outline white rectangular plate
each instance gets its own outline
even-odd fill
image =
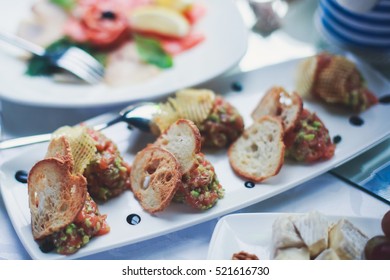
[[[219,220],[214,230],[210,244],[208,254],[208,259],[219,260],[228,260],[232,259],[233,254],[242,251],[256,255],[261,260],[267,260],[271,259],[272,253],[272,226],[275,219],[281,215],[285,215],[288,213],[249,213],[247,214],[234,214],[225,216]],[[371,218],[355,217],[326,216],[327,220],[333,224],[342,218],[345,218],[351,222],[367,236],[370,238],[376,235],[382,234],[380,223],[380,219]]]
[[[355,156],[382,140],[390,134],[389,105],[378,104],[360,115],[365,122],[363,126],[352,126],[348,121],[350,114],[342,110],[326,108],[319,104],[313,103],[304,103],[307,108],[316,112],[329,129],[331,137],[339,134],[343,139],[336,147],[335,156],[330,160],[310,165],[286,161],[278,175],[252,188],[245,187],[245,181],[237,177],[231,170],[225,150],[212,152],[204,151],[214,166],[221,183],[226,190],[224,198],[218,202],[216,206],[206,212],[198,212],[185,205],[173,203],[162,213],[151,215],[143,211],[131,192],[127,191],[119,197],[99,206],[101,213],[108,215],[108,222],[111,228],[111,233],[94,239],[85,247],[75,254],[67,257],[53,253],[45,254],[40,251],[31,234],[30,223],[30,216],[27,200],[27,185],[17,182],[14,177],[15,173],[19,170],[29,171],[33,164],[44,157],[47,144],[38,145],[4,163],[1,168],[0,177],[1,192],[10,218],[21,241],[32,258],[41,259],[77,258],[110,249],[152,238],[215,218],[264,200],[290,189],[329,170]],[[247,126],[251,124],[250,113],[267,89],[274,85],[284,86],[288,90],[292,90],[294,83],[294,74],[299,60],[295,60],[263,68],[255,71],[231,76],[206,85],[219,93],[223,93],[230,102],[235,105],[242,114]],[[132,162],[134,155],[148,143],[155,139],[151,136],[135,131],[131,132],[127,130],[125,124],[120,124],[105,130],[105,134],[115,142],[128,162]],[[369,88],[379,96],[386,94],[389,87],[387,81],[374,71],[365,66],[361,65],[362,74],[366,77]],[[129,225],[126,221],[127,216],[134,213],[140,216],[141,222],[136,226]],[[234,82],[239,82],[243,87],[242,91],[232,91],[231,87]]]

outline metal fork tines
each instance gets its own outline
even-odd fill
[[[90,55],[84,51],[78,48],[74,47],[70,47],[57,57],[53,57],[52,59],[56,60],[55,63],[57,66],[62,68],[72,73],[80,78],[85,81],[91,84],[95,84],[101,81],[104,75],[104,70],[103,66]]]
[[[0,39],[8,43],[25,50],[37,56],[46,57],[51,64],[67,71],[73,74],[79,78],[91,84],[97,83],[101,81],[104,75],[104,67],[92,56],[80,48],[74,47],[66,48],[60,51],[53,52],[47,51],[43,48],[12,34],[4,33],[0,32]]]

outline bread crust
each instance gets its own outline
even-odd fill
[[[282,121],[283,126],[286,133],[290,131],[294,128],[298,121],[303,109],[303,103],[302,99],[298,93],[294,92],[290,94],[282,87],[278,86],[274,86],[268,90],[264,96],[259,102],[253,111],[251,115],[252,119],[257,120],[266,115],[277,117]]]
[[[179,162],[173,154],[167,150],[153,145],[151,145],[137,153],[133,165],[131,176],[131,187],[134,195],[140,203],[144,210],[150,213],[154,213],[162,211],[168,206],[181,183],[182,174]]]
[[[60,230],[65,227],[73,221],[84,205],[87,193],[87,180],[81,175],[73,175],[71,172],[71,167],[68,162],[57,158],[47,158],[36,163],[31,170],[28,177],[28,186],[29,204],[31,215],[31,223],[33,236],[36,241],[48,236]]]
[[[256,182],[261,182],[279,173],[282,167],[284,162],[285,146],[283,140],[284,132],[282,124],[279,118],[266,115],[257,120],[248,128],[244,131],[243,135],[232,144],[228,151],[228,156],[230,164],[234,172],[241,177]]]
[[[67,162],[70,167],[73,167],[74,163],[74,161],[72,155],[70,144],[66,136],[59,136],[61,137],[54,138],[50,141],[45,158],[57,158]]]

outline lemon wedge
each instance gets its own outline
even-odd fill
[[[190,25],[186,18],[181,14],[175,10],[161,6],[144,6],[136,9],[130,14],[128,18],[130,26],[135,30],[154,33],[171,37],[183,37],[189,34],[190,29]]]
[[[180,12],[182,12],[188,8],[193,2],[193,0],[157,0],[155,1],[156,5],[162,6],[176,10]]]

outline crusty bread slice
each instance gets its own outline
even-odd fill
[[[279,173],[284,161],[285,146],[283,142],[283,127],[280,120],[278,118],[269,116],[263,116],[252,124],[230,147],[228,151],[229,162],[235,173],[242,177],[255,182],[260,182]]]
[[[38,240],[50,235],[71,223],[84,205],[87,193],[87,181],[83,176],[71,174],[70,167],[68,162],[55,158],[47,158],[36,163],[32,168],[28,177],[28,186],[29,204],[31,215],[32,232],[34,239]]]
[[[186,119],[180,119],[174,123],[165,130],[158,138],[155,142],[154,145],[161,147],[169,151],[176,157],[180,164],[181,171],[183,174],[189,171],[193,167],[195,160],[195,155],[200,152],[201,146],[201,136],[199,130],[195,124],[191,121]]]
[[[251,116],[253,120],[257,120],[266,115],[275,116],[276,116],[280,115],[281,111],[280,102],[279,103],[280,94],[285,90],[281,87],[273,86],[275,87],[270,88],[261,99],[255,108],[252,112]]]
[[[296,124],[303,109],[303,102],[301,97],[295,92],[293,92],[290,94],[282,87],[275,86],[268,90],[264,96],[255,108],[251,115],[255,121],[263,116],[268,115],[277,117],[281,118],[284,129],[286,133],[295,127]]]
[[[135,196],[139,201],[144,210],[150,213],[162,211],[169,205],[181,182],[182,173],[180,170],[180,164],[174,155],[167,150],[156,146],[150,146],[137,153],[137,154],[133,163],[131,175],[131,187]]]

